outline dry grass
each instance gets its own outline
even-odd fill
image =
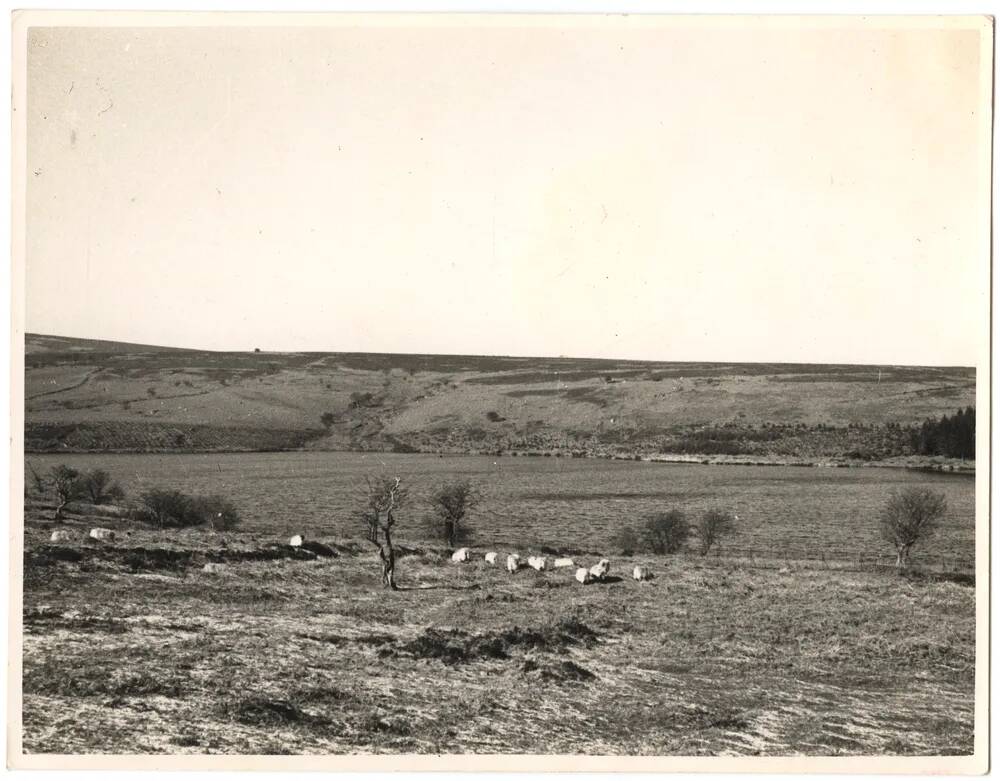
[[[183,564],[136,569],[123,558],[82,548],[79,562],[43,556],[29,526],[29,569],[25,593],[24,740],[28,752],[183,753],[505,752],[644,754],[930,754],[971,752],[973,727],[974,589],[956,583],[804,568],[784,572],[686,556],[612,560],[618,574],[640,562],[654,569],[656,580],[579,586],[569,570],[509,574],[477,560],[460,566],[425,553],[400,560],[400,592],[381,591],[376,558],[368,552],[325,559],[236,560],[220,574],[204,574],[196,563],[211,555],[211,536],[186,535],[173,544],[191,555]],[[129,544],[155,549],[158,532],[134,531]],[[247,549],[267,543],[234,533],[227,544]]]

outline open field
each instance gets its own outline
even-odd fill
[[[199,555],[171,564],[135,553],[58,562],[39,548],[26,573],[23,739],[27,752],[196,753],[484,752],[717,755],[965,754],[973,750],[974,590],[965,584],[900,578],[888,573],[843,573],[804,568],[758,569],[692,557],[615,559],[613,572],[624,573],[635,560],[650,565],[658,577],[642,584],[627,580],[582,588],[567,570],[509,575],[480,561],[456,566],[434,550],[404,557],[399,564],[401,592],[384,592],[378,585],[377,560],[369,553],[314,560],[237,561],[216,575],[197,567],[220,542],[191,533],[180,544]],[[249,541],[241,535],[227,535],[230,550]],[[127,545],[149,544],[135,531]]]
[[[26,448],[32,452],[184,451],[236,451],[297,449],[467,453],[554,452],[583,455],[742,454],[784,462],[877,461],[907,453],[906,427],[975,403],[975,371],[965,368],[826,365],[673,363],[585,359],[326,353],[206,352],[28,335],[26,341]]]
[[[472,519],[484,544],[507,546],[563,547],[594,552],[606,551],[612,535],[624,525],[641,523],[647,514],[677,506],[692,519],[710,507],[739,514],[738,532],[723,545],[727,555],[773,559],[824,559],[846,563],[886,563],[894,551],[876,536],[875,517],[891,489],[925,484],[945,493],[950,508],[935,543],[914,551],[916,565],[972,572],[974,565],[974,481],[971,477],[892,469],[842,469],[803,467],[706,466],[580,459],[344,453],[252,454],[34,455],[27,461],[41,473],[62,462],[80,469],[104,468],[117,478],[132,498],[154,486],[174,487],[196,494],[220,493],[235,500],[246,520],[245,530],[282,539],[297,533],[340,539],[359,539],[361,532],[356,516],[358,491],[366,474],[387,470],[402,476],[416,492],[400,541],[428,545],[423,519],[427,515],[426,493],[445,479],[469,478],[487,497]]]
[[[153,483],[236,498],[246,519],[240,532],[156,530],[120,518],[72,515],[56,526],[44,505],[32,500],[26,512],[24,630],[24,743],[28,752],[253,753],[480,752],[714,755],[962,754],[972,752],[975,600],[972,578],[972,479],[897,470],[687,466],[608,461],[329,453],[31,457],[39,471],[60,462],[110,469],[132,496]],[[714,555],[612,557],[612,582],[582,587],[568,570],[508,573],[481,561],[484,550],[570,552],[586,566],[608,551],[607,536],[618,526],[662,507],[725,507],[741,514],[740,532]],[[926,483],[948,495],[950,511],[936,544],[914,552],[919,573],[905,578],[875,564],[871,517],[891,486]],[[352,519],[352,492],[362,475],[383,466],[407,477],[418,493],[400,519],[399,593],[380,588],[377,558]],[[446,550],[426,538],[420,494],[445,476],[468,476],[488,492],[483,511],[474,516],[476,558],[467,564],[452,564]],[[318,556],[281,544],[298,531],[329,546],[332,556]],[[118,530],[118,543],[84,542],[86,530],[98,524]],[[656,579],[640,584],[627,577],[634,562],[650,566]],[[72,530],[71,543],[49,545],[52,528]],[[201,570],[208,561],[225,565],[217,574]]]

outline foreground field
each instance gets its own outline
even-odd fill
[[[622,581],[582,587],[567,570],[510,575],[481,561],[453,565],[440,550],[416,549],[399,561],[400,592],[379,589],[376,558],[365,549],[326,538],[339,556],[300,560],[293,550],[247,534],[163,533],[119,525],[119,545],[46,545],[46,524],[33,512],[27,536],[24,615],[24,746],[30,753],[252,753],[483,752],[696,755],[968,754],[973,750],[974,590],[968,584],[887,574],[828,571],[803,566],[764,569],[690,556],[613,558],[613,575],[625,575],[634,561],[649,565],[657,577],[651,582]],[[210,575],[201,569],[205,561],[224,562],[223,571]],[[81,536],[93,518],[67,524]]]

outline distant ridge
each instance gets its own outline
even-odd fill
[[[555,367],[561,364],[576,366],[585,365],[614,367],[647,366],[738,367],[745,366],[770,367],[778,371],[786,371],[806,367],[825,367],[857,370],[898,369],[906,368],[951,371],[975,371],[972,367],[955,365],[947,366],[933,366],[910,364],[876,364],[783,362],[701,361],[643,359],[629,359],[605,357],[540,356],[489,355],[456,353],[408,353],[320,350],[217,350],[205,348],[180,347],[31,333],[25,332],[25,353],[131,353],[178,352],[191,354],[254,355],[349,356],[372,359],[397,357],[410,360],[429,360],[433,359],[511,362],[538,362]]]

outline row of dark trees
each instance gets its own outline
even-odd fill
[[[928,419],[920,427],[911,430],[911,445],[915,453],[922,455],[935,455],[966,459],[975,459],[975,408],[970,406],[950,416],[945,415],[938,420]]]

